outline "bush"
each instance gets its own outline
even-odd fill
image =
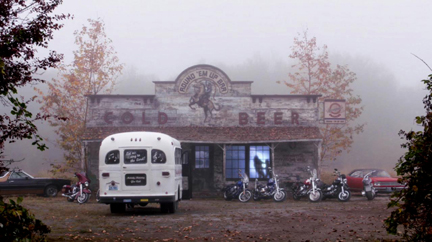
[[[39,220],[34,217],[27,209],[20,205],[24,198],[18,197],[16,202],[10,198],[9,203],[4,202],[2,197],[0,195],[0,241],[46,241],[46,234],[50,232],[50,228]]]
[[[423,126],[423,131],[411,132],[400,131],[399,135],[407,140],[401,147],[409,149],[400,159],[395,168],[398,176],[400,176],[399,181],[407,184],[407,188],[393,195],[391,201],[388,205],[389,208],[394,208],[390,216],[385,221],[387,231],[392,234],[398,233],[398,228],[403,227],[402,235],[404,239],[412,241],[432,241],[432,75],[429,75],[429,80],[423,80],[423,81],[430,93],[422,100],[427,114],[423,116],[416,117],[416,123]]]

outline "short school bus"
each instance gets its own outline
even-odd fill
[[[182,152],[180,142],[171,136],[162,133],[152,132],[128,132],[109,135],[101,143],[99,155],[99,202],[109,204],[112,213],[119,213],[124,212],[126,207],[133,207],[137,205],[145,206],[149,203],[160,203],[162,213],[163,212],[175,213],[182,196]]]

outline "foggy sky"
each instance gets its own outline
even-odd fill
[[[209,64],[220,68],[234,81],[254,81],[252,92],[284,93],[284,89],[276,81],[287,80],[291,61],[289,57],[294,37],[308,28],[308,36],[317,38],[318,46],[327,45],[330,58],[334,64],[347,64],[357,75],[358,79],[354,86],[355,93],[362,97],[365,110],[359,121],[368,123],[363,134],[356,138],[352,151],[339,159],[340,165],[349,164],[358,167],[370,165],[393,167],[402,152],[397,132],[401,129],[416,129],[413,120],[415,115],[422,115],[423,107],[421,101],[425,93],[420,83],[431,71],[410,53],[416,54],[432,66],[432,39],[430,10],[432,5],[429,1],[257,1],[250,0],[240,1],[153,1],[131,0],[122,1],[104,0],[65,0],[58,12],[74,14],[74,19],[65,21],[65,27],[54,34],[54,40],[50,42],[50,48],[65,54],[66,64],[73,60],[72,50],[76,50],[73,33],[87,23],[88,18],[102,18],[106,25],[106,34],[112,41],[119,58],[126,66],[118,91],[124,93],[128,91],[123,87],[133,79],[144,94],[154,93],[152,80],[173,81],[184,69],[197,64]],[[47,152],[29,151],[27,142],[6,146],[6,154],[11,158],[17,159],[27,156],[26,162],[44,163],[38,167],[46,167],[50,159],[61,159],[54,146]],[[52,131],[43,129],[43,133],[53,139]],[[37,169],[24,162],[21,166]],[[44,55],[45,50],[39,52]]]

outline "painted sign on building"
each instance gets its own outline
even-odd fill
[[[324,101],[324,123],[333,124],[341,124],[346,123],[346,107],[345,100],[333,99],[327,99],[325,100]]]

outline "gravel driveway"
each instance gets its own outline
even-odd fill
[[[160,214],[159,204],[150,204],[145,207],[137,207],[122,214],[111,214],[108,205],[97,203],[93,198],[86,204],[69,203],[62,197],[51,198],[35,197],[25,197],[23,204],[40,219],[53,228],[48,237],[48,241],[224,241],[395,241],[398,237],[387,234],[383,225],[383,221],[391,212],[386,208],[390,196],[380,196],[371,202],[361,196],[352,196],[351,201],[343,203],[335,199],[326,200],[318,203],[311,203],[305,198],[299,201],[295,201],[290,198],[283,202],[277,203],[272,200],[267,200],[256,202],[241,203],[237,201],[225,201],[221,199],[196,199],[181,201],[177,214]]]

